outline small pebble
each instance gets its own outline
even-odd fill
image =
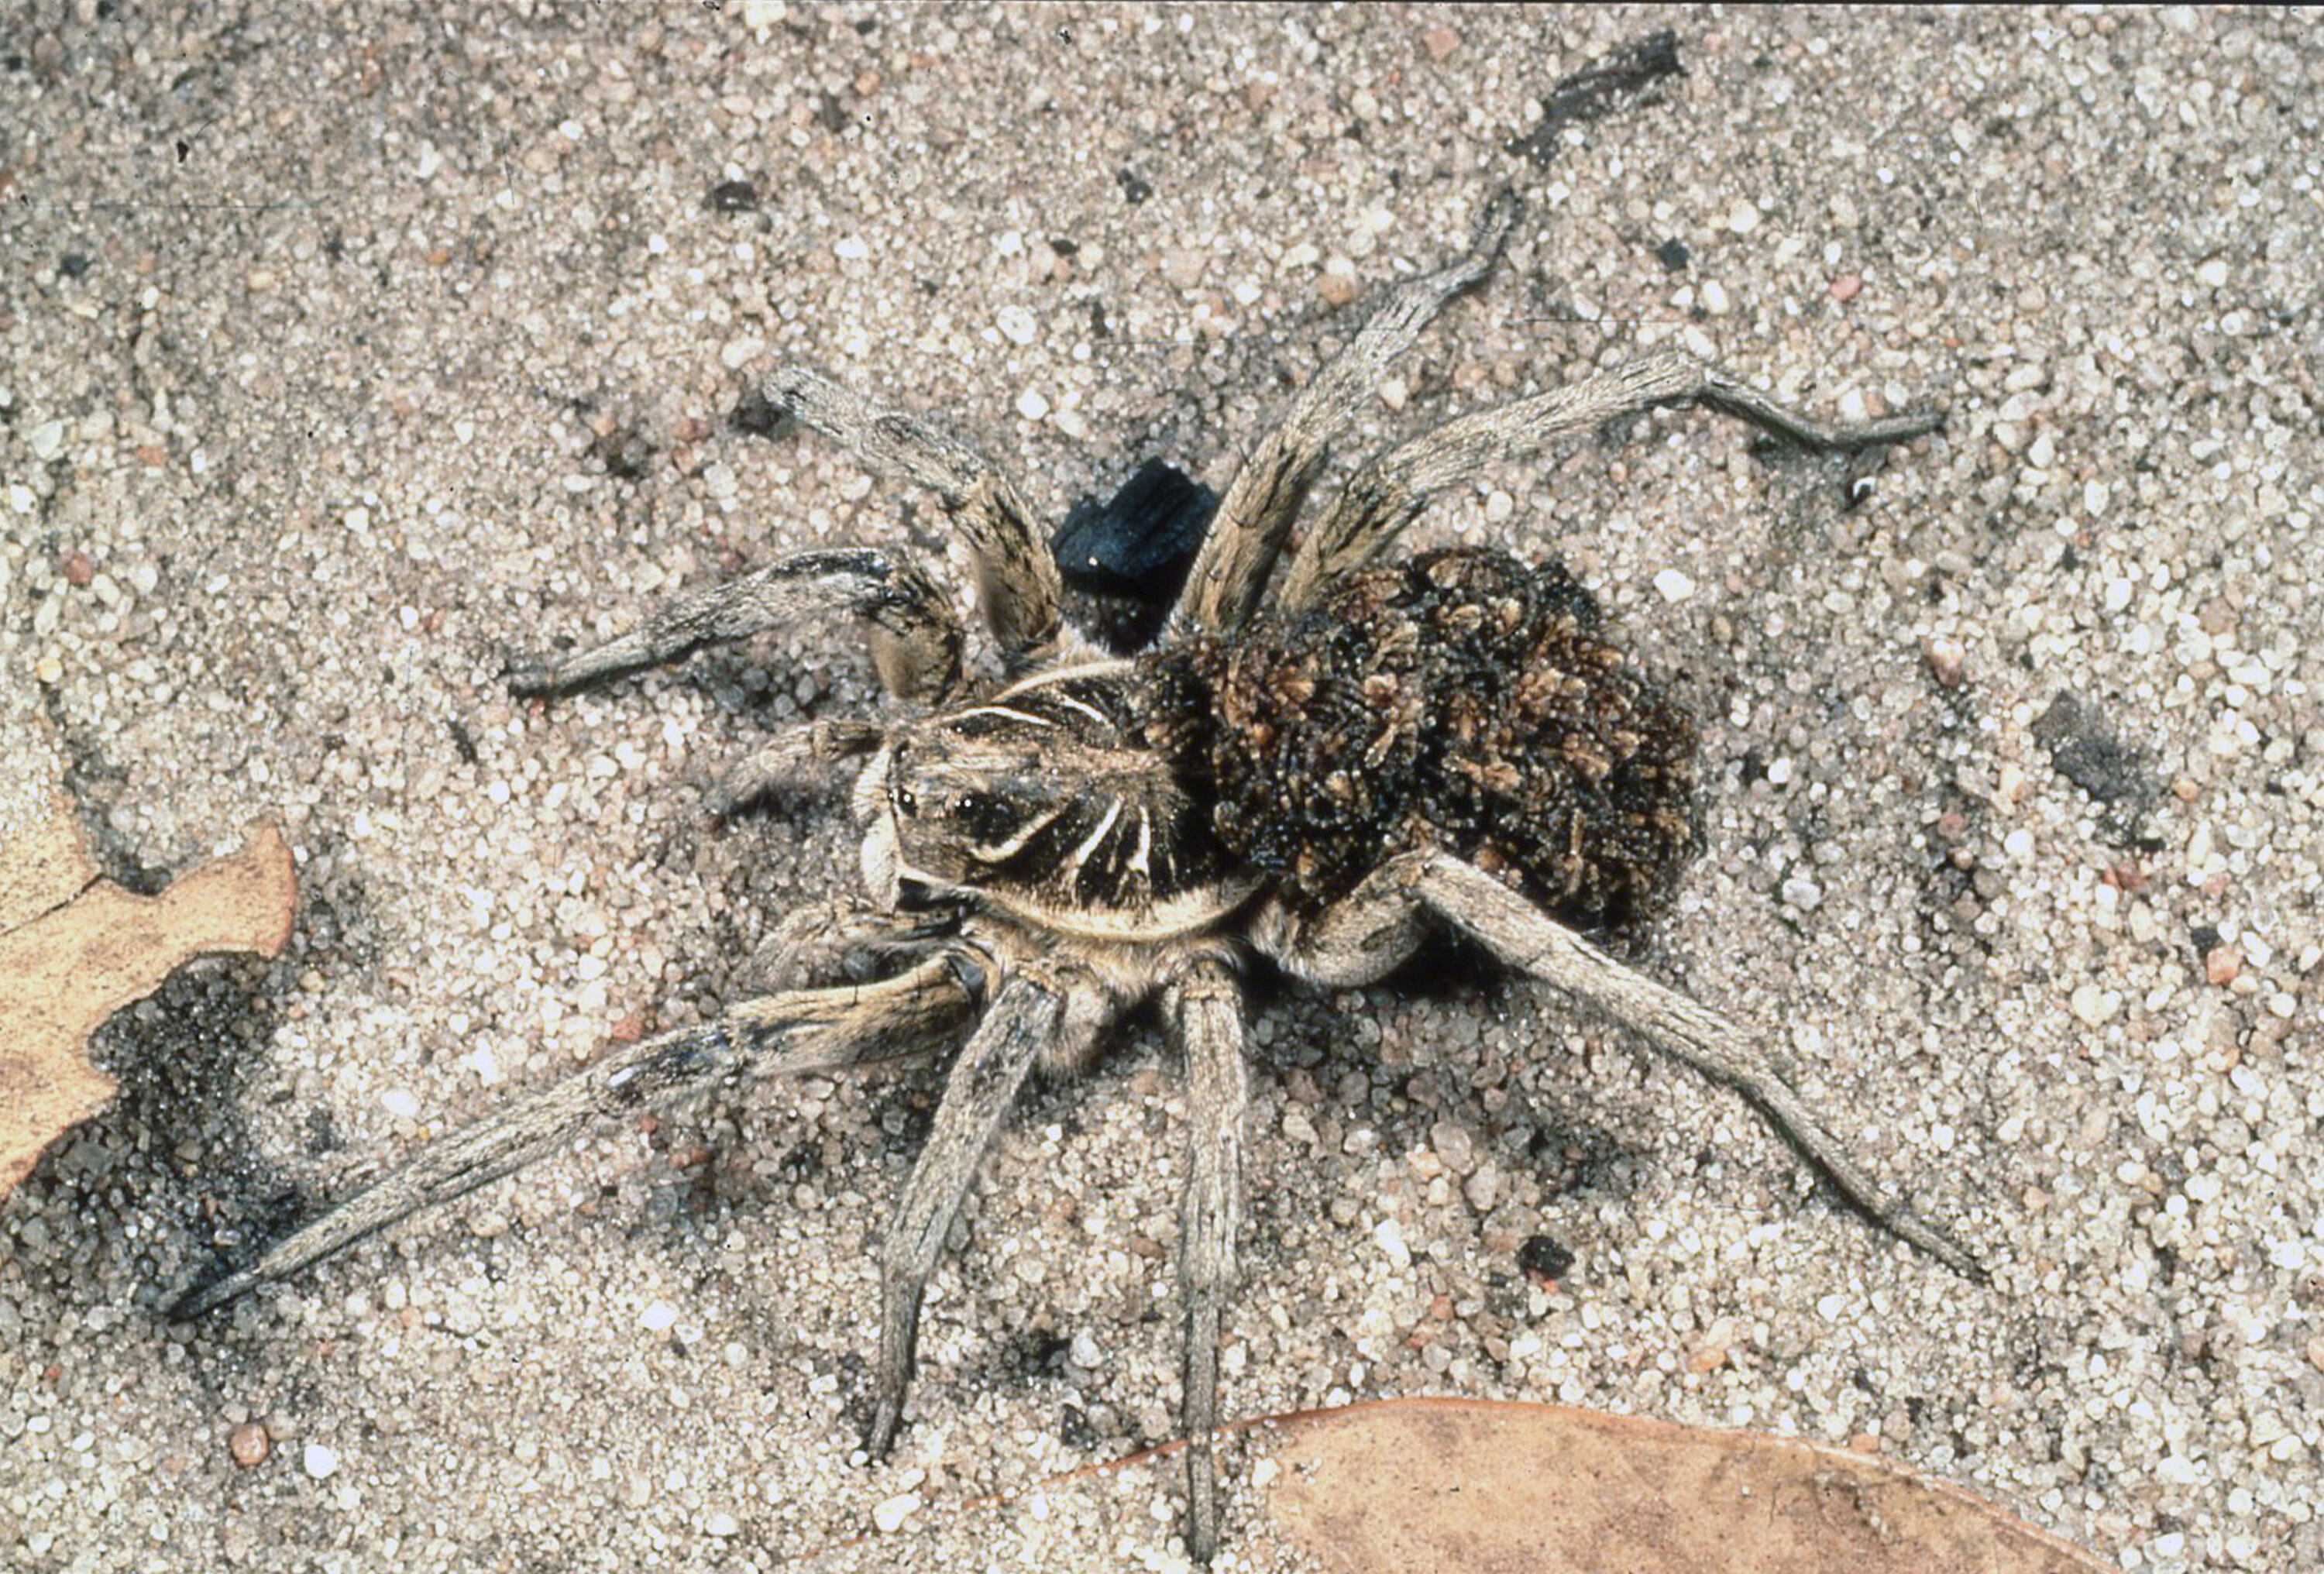
[[[2074,990],[2070,999],[2070,1006],[2076,1017],[2087,1026],[2094,1027],[2102,1026],[2114,1017],[2121,1005],[2121,996],[2116,992],[2105,990],[2095,984],[2085,982]]]
[[[1031,345],[1037,336],[1038,324],[1032,312],[1023,306],[1012,303],[1000,308],[995,314],[995,325],[1003,336],[1011,343],[1020,345]]]
[[[1695,592],[1696,584],[1690,575],[1675,568],[1667,568],[1655,575],[1653,583],[1655,589],[1666,602],[1674,603],[1691,598]]]
[[[2205,956],[2206,980],[2216,987],[2233,983],[2240,974],[2243,959],[2240,950],[2233,945],[2222,944],[2213,948]]]
[[[1861,290],[1863,281],[1860,275],[1853,272],[1846,272],[1833,277],[1828,287],[1831,298],[1837,301],[1844,303],[1853,299]]]
[[[882,1533],[894,1533],[903,1523],[921,1504],[917,1494],[904,1493],[882,1501],[873,1510],[874,1524]]]
[[[66,554],[60,566],[61,574],[68,583],[77,587],[88,586],[95,576],[94,562],[84,553],[75,550]]]
[[[739,1533],[740,1526],[734,1516],[725,1511],[715,1511],[706,1517],[703,1524],[704,1533],[715,1538],[732,1538]]]
[[[1450,56],[1458,47],[1461,41],[1459,34],[1448,27],[1439,26],[1427,30],[1422,36],[1423,45],[1432,60],[1442,61]]]
[[[230,1454],[236,1465],[244,1468],[254,1468],[264,1462],[271,1451],[271,1441],[263,1425],[254,1420],[245,1422],[233,1429],[229,1441]]]
[[[1173,285],[1182,290],[1193,290],[1200,285],[1209,264],[1209,255],[1204,252],[1190,248],[1170,248],[1163,253],[1159,265],[1164,277]]]
[[[339,1458],[333,1450],[319,1442],[310,1442],[305,1445],[303,1451],[303,1465],[308,1476],[318,1480],[327,1479],[335,1474],[339,1467]]]
[[[643,1327],[652,1332],[666,1332],[675,1325],[678,1314],[674,1306],[659,1301],[649,1305],[642,1313],[641,1321]]]

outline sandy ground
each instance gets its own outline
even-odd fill
[[[1981,1288],[1896,1247],[1833,1204],[1744,1110],[1534,989],[1485,980],[1258,1002],[1245,1291],[1230,1325],[1225,1403],[1239,1416],[1404,1393],[1529,1398],[1877,1446],[2135,1570],[2324,1567],[2324,1254],[2318,813],[2324,801],[2316,300],[2324,297],[2324,44],[2292,14],[1602,13],[595,5],[114,5],[20,7],[0,36],[0,697],[15,806],[54,752],[124,876],[152,881],[279,817],[302,861],[300,927],[281,961],[189,973],[101,1037],[127,1092],[0,1205],[0,1566],[35,1570],[762,1569],[915,1508],[834,1567],[1181,1567],[1167,1470],[984,1516],[958,1505],[1169,1437],[1176,1385],[1171,1267],[1185,1114],[1170,1058],[1141,1026],[1086,1080],[1032,1096],[991,1162],[930,1303],[914,1421],[889,1464],[849,1463],[867,1399],[877,1238],[926,1121],[933,1073],[754,1090],[613,1133],[188,1330],[156,1312],[187,1281],[439,1133],[549,1081],[615,1033],[715,1011],[772,916],[854,878],[843,815],[809,796],[715,832],[702,789],[771,723],[877,705],[846,630],[816,627],[542,709],[504,695],[503,654],[614,632],[672,589],[806,545],[936,538],[941,516],[817,439],[731,430],[739,394],[776,359],[804,359],[950,421],[1056,513],[1160,453],[1218,485],[1379,281],[1446,256],[1486,193],[1513,181],[1530,207],[1498,276],[1412,354],[1350,451],[1672,339],[1820,410],[1948,406],[1946,433],[1896,455],[1852,512],[1844,466],[1758,460],[1729,422],[1663,414],[1536,472],[1483,474],[1426,517],[1420,536],[1563,554],[1705,717],[1711,847],[1643,955],[1655,973],[1767,1025],[1840,1128],[1993,1265]],[[1555,78],[1668,23],[1690,70],[1662,99],[1515,157]],[[1229,1568],[1300,1567],[1233,1455]],[[1536,1236],[1573,1254],[1554,1287],[1518,1266]],[[272,1455],[239,1468],[228,1436],[256,1419]]]

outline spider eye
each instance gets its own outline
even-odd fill
[[[892,796],[894,804],[899,812],[907,815],[917,815],[917,800],[908,787],[898,787]]]
[[[1008,839],[1018,828],[1025,817],[1023,808],[1007,797],[989,792],[971,791],[959,794],[947,805],[951,824],[964,834],[981,842],[995,842]]]

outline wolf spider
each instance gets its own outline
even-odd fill
[[[1813,452],[1852,452],[1929,433],[1939,418],[1914,413],[1850,428],[1821,424],[1673,351],[1450,421],[1366,463],[1278,565],[1332,442],[1425,325],[1489,272],[1518,212],[1506,192],[1483,208],[1465,253],[1400,284],[1305,386],[1225,492],[1159,638],[1141,655],[1111,658],[1063,623],[1060,573],[1010,480],[970,446],[805,369],[775,373],[770,400],[879,471],[933,492],[967,547],[983,617],[1010,676],[982,692],[963,672],[964,632],[950,600],[922,566],[884,549],[807,552],[681,597],[609,644],[517,667],[514,693],[551,696],[819,612],[860,619],[886,689],[933,713],[897,724],[819,719],[788,731],[733,770],[720,807],[744,804],[825,762],[861,762],[852,796],[869,902],[778,925],[774,946],[811,986],[736,1002],[715,1020],[617,1048],[558,1086],[446,1139],[174,1308],[195,1317],[405,1217],[501,1176],[595,1122],[739,1075],[790,1076],[949,1053],[945,1091],[881,1252],[882,1313],[869,1452],[884,1454],[900,1426],[924,1291],[982,1157],[1034,1067],[1062,1074],[1086,1064],[1111,1024],[1152,998],[1183,1053],[1192,1137],[1179,1256],[1189,1551],[1206,1560],[1217,1546],[1217,1340],[1234,1269],[1246,1081],[1240,966],[1252,955],[1323,989],[1372,984],[1444,929],[1608,1015],[1647,1044],[1740,1094],[1863,1215],[1966,1275],[1978,1265],[1849,1156],[1740,1025],[1620,963],[1577,932],[1648,911],[1699,844],[1692,718],[1634,672],[1572,578],[1486,549],[1451,549],[1386,567],[1379,560],[1432,494],[1493,463],[1536,459],[1553,444],[1656,406],[1694,403],[1745,419],[1777,441]],[[869,951],[874,982],[834,982]]]

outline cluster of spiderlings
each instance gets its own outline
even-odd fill
[[[1233,855],[1274,875],[1287,899],[1308,910],[1337,899],[1394,853],[1435,845],[1460,854],[1572,924],[1617,927],[1652,910],[1701,842],[1694,805],[1696,735],[1692,714],[1642,677],[1600,630],[1597,604],[1560,565],[1533,567],[1496,550],[1453,548],[1350,576],[1322,606],[1287,623],[1260,620],[1234,638],[1203,637],[1147,658],[1149,735],[1212,799],[1216,833]]]

